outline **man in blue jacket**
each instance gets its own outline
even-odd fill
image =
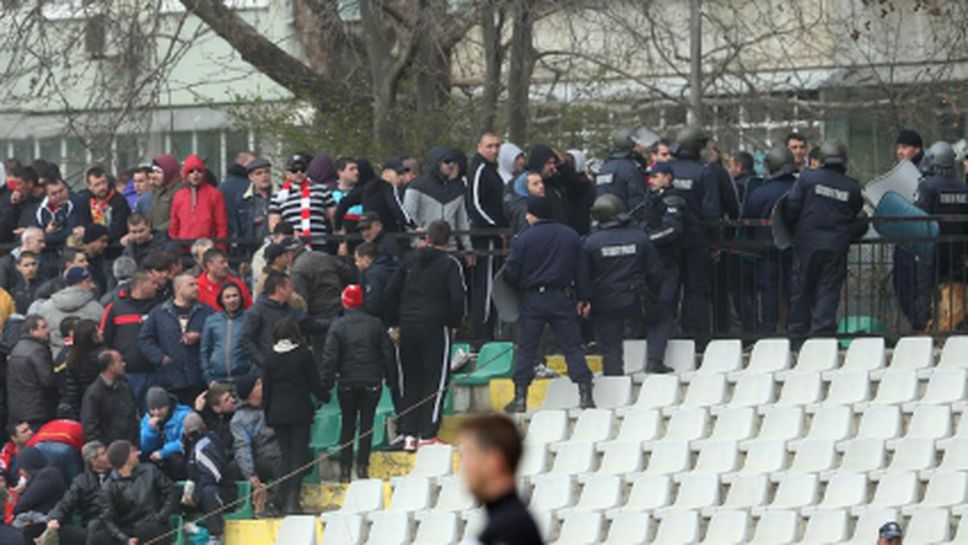
[[[189,413],[184,421],[184,449],[188,458],[188,480],[194,484],[194,489],[189,498],[187,494],[182,501],[204,513],[214,513],[205,519],[205,524],[210,534],[209,544],[222,543],[221,539],[224,533],[225,525],[223,507],[236,499],[235,481],[228,476],[229,463],[225,447],[216,434],[208,431],[201,416],[196,413]]]
[[[140,427],[140,439],[141,451],[147,454],[149,460],[159,466],[165,474],[173,480],[183,480],[186,474],[186,461],[182,451],[181,443],[185,418],[191,413],[190,407],[177,403],[177,400],[162,388],[155,386],[149,389],[147,396],[147,404],[148,412],[143,415]]]
[[[174,294],[172,298],[153,309],[143,323],[139,336],[144,356],[153,364],[156,370],[156,382],[176,396],[181,404],[191,405],[205,387],[200,364],[200,340],[205,321],[212,312],[208,307],[198,302],[198,281],[190,274],[184,273],[175,278],[173,284]]]

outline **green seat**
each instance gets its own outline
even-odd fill
[[[238,502],[234,511],[224,516],[224,520],[245,520],[254,518],[254,510],[252,498],[252,487],[250,481],[236,481],[237,497]]]
[[[854,335],[861,334],[876,335],[885,333],[888,329],[885,323],[879,319],[864,315],[858,316],[845,316],[839,323],[838,328],[839,344],[844,349],[848,348]]]
[[[485,385],[493,379],[500,378],[510,378],[513,372],[514,352],[514,345],[510,342],[490,342],[483,345],[479,351],[474,371],[465,375],[455,375],[454,383],[460,385]]]

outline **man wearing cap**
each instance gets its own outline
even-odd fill
[[[912,129],[901,129],[898,134],[895,145],[895,154],[899,162],[906,160],[911,162],[916,166],[920,166],[923,156],[923,141],[921,135],[916,131]]]
[[[877,545],[902,545],[902,540],[903,534],[900,525],[896,522],[891,521],[886,523],[880,527],[878,537]]]
[[[90,273],[86,267],[73,267],[66,272],[65,279],[66,287],[56,292],[38,308],[38,314],[44,317],[51,329],[51,344],[55,353],[60,351],[63,346],[63,339],[59,330],[61,321],[68,316],[76,316],[82,319],[88,319],[99,322],[104,312],[104,308],[95,297],[95,285]]]
[[[258,246],[269,234],[269,212],[273,194],[273,185],[271,173],[271,164],[266,158],[257,157],[245,166],[249,182],[248,186],[229,207],[230,223],[230,231],[233,237],[249,239],[255,239],[250,243],[240,243],[239,247],[249,253],[255,250]]]
[[[590,309],[588,302],[589,284],[588,271],[583,266],[581,241],[574,230],[553,220],[553,204],[546,196],[529,200],[526,220],[532,226],[514,238],[504,272],[504,279],[524,295],[521,304],[514,375],[515,397],[504,410],[513,413],[526,411],[527,392],[534,375],[534,362],[542,330],[546,324],[550,326],[565,357],[571,380],[578,385],[581,408],[595,408],[592,393],[592,377],[580,345],[582,337],[578,320],[579,314],[587,316]]]
[[[235,481],[229,477],[229,465],[226,447],[216,434],[208,430],[201,416],[193,412],[186,416],[184,423],[183,448],[187,455],[187,467],[188,481],[194,483],[192,494],[183,494],[182,503],[190,507],[194,507],[201,513],[213,513],[202,520],[210,534],[208,545],[220,545],[225,526],[222,507],[236,500],[236,490]]]
[[[363,291],[360,285],[352,284],[344,288],[341,299],[345,311],[343,316],[334,322],[328,333],[322,355],[322,390],[329,391],[335,384],[342,415],[340,444],[351,445],[358,426],[361,437],[356,459],[357,477],[363,479],[369,478],[368,468],[373,436],[364,434],[373,428],[375,411],[381,395],[383,382],[392,390],[398,389],[395,351],[381,320],[363,310]],[[340,481],[349,483],[353,461],[353,447],[346,447],[339,453]]]
[[[109,240],[109,234],[108,227],[95,223],[86,227],[82,240],[82,248],[88,259],[88,269],[95,284],[95,294],[106,294],[117,285],[118,278],[108,269],[113,265],[108,263],[105,254],[108,248]]]
[[[363,211],[376,214],[387,231],[395,233],[413,229],[415,225],[403,206],[404,195],[406,188],[405,176],[410,171],[400,159],[390,159],[383,162],[382,171],[378,183],[371,183],[364,187],[363,198]]]
[[[365,242],[356,247],[354,254],[355,263],[361,277],[360,283],[362,287],[364,296],[363,308],[371,315],[384,319],[386,311],[384,307],[384,291],[389,282],[399,265],[399,261],[392,256],[380,252],[379,248],[372,242]]]
[[[257,298],[262,293],[265,281],[268,275],[274,272],[282,274],[288,274],[297,252],[301,246],[298,242],[289,240],[279,243],[273,242],[268,245],[263,253],[265,260],[265,267],[260,271],[254,271],[254,283],[253,296]],[[299,294],[294,292],[290,303],[305,311],[305,302]]]
[[[262,501],[256,503],[265,503],[264,484],[276,479],[281,461],[281,450],[274,431],[265,422],[265,415],[262,405],[263,399],[261,378],[249,376],[236,382],[236,391],[241,404],[237,407],[230,424],[230,428],[233,439],[234,457],[244,478],[252,484],[254,495]]]
[[[194,153],[186,157],[182,169],[182,176],[186,181],[185,185],[175,193],[171,203],[170,220],[168,231],[169,238],[173,241],[184,241],[202,238],[222,239],[229,236],[226,205],[223,195],[220,191],[205,181],[206,167],[202,159]]]
[[[357,230],[361,235],[364,241],[374,243],[381,254],[387,255],[398,261],[402,259],[405,253],[409,248],[408,239],[404,238],[398,238],[392,234],[385,233],[385,226],[377,214],[373,212],[364,212],[361,216],[357,224]]]
[[[153,464],[139,464],[139,449],[126,440],[119,440],[110,444],[106,455],[114,471],[104,486],[101,498],[101,519],[105,528],[98,531],[96,543],[113,543],[126,545],[170,543],[169,528],[169,517],[176,512],[178,501],[177,489],[167,477]]]
[[[185,460],[181,446],[185,418],[192,412],[189,406],[178,403],[177,399],[161,387],[154,386],[148,390],[146,398],[147,411],[142,417],[140,425],[140,446],[148,454],[147,459],[159,465],[168,476],[174,479],[184,478],[185,468]]]
[[[316,248],[327,248],[327,242],[323,240],[313,240],[314,237],[321,237],[330,233],[329,223],[336,204],[331,193],[317,180],[309,179],[307,172],[311,159],[307,154],[297,153],[287,159],[286,166],[287,177],[277,193],[272,198],[269,208],[269,229],[272,230],[279,221],[284,221],[292,225],[296,236]]]
[[[85,172],[85,181],[88,188],[78,194],[79,202],[89,205],[81,207],[80,211],[82,215],[81,222],[86,228],[94,224],[98,224],[107,228],[109,240],[114,244],[118,243],[127,231],[127,219],[131,210],[124,196],[113,188],[109,182],[107,173],[102,165],[95,165],[88,168]]]
[[[62,475],[58,468],[48,462],[43,453],[35,447],[26,447],[18,457],[19,476],[27,482],[26,487],[20,496],[13,510],[14,519],[13,526],[22,530],[29,543],[41,534],[46,527],[45,518],[36,515],[45,515],[53,509],[66,491],[66,485]]]

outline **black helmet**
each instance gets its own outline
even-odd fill
[[[793,173],[796,169],[795,159],[791,151],[785,146],[776,146],[768,152],[765,159],[767,171],[770,175],[777,176],[786,173]]]
[[[839,141],[826,141],[821,145],[819,158],[822,166],[833,166],[846,167],[848,160],[847,146]]]
[[[676,155],[684,153],[690,156],[699,156],[700,152],[709,140],[708,136],[703,129],[697,126],[687,126],[681,130],[676,139]]]
[[[635,143],[632,139],[633,129],[628,128],[624,128],[619,130],[614,134],[613,139],[612,148],[614,153],[629,153],[634,149]]]
[[[952,145],[945,141],[938,141],[930,146],[924,155],[924,159],[930,169],[954,169],[956,161],[955,151]]]
[[[633,143],[643,147],[644,148],[651,148],[659,142],[660,136],[651,130],[641,125],[632,130],[630,138]]]
[[[614,220],[625,211],[622,201],[616,196],[612,194],[604,194],[596,198],[591,209],[592,216],[600,223],[606,223]]]

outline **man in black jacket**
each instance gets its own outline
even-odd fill
[[[357,474],[360,479],[369,478],[368,467],[373,436],[362,435],[373,428],[374,416],[382,391],[382,383],[384,379],[391,390],[397,387],[397,377],[396,360],[393,347],[381,321],[363,310],[364,296],[362,288],[354,283],[343,290],[342,303],[345,310],[343,317],[335,321],[328,334],[323,354],[322,375],[322,389],[327,392],[338,381],[338,395],[342,416],[340,444],[349,445],[356,434],[358,415],[361,439],[357,456]],[[349,482],[353,455],[352,448],[344,448],[340,453],[340,482]]]
[[[406,450],[416,450],[419,436],[421,446],[437,443],[437,434],[442,419],[443,399],[446,393],[449,376],[450,345],[456,329],[462,322],[465,310],[464,301],[466,289],[460,263],[446,252],[451,239],[451,227],[446,221],[438,220],[429,224],[425,239],[426,245],[408,258],[395,273],[386,290],[388,317],[391,325],[399,325],[399,346],[402,376],[401,382],[403,410],[420,405],[410,415],[399,423]],[[421,402],[431,396],[436,396],[431,403]]]
[[[380,252],[375,244],[371,242],[364,242],[355,249],[355,263],[361,277],[361,284],[363,292],[363,307],[366,312],[379,318],[384,319],[386,312],[384,301],[384,295],[386,287],[398,267],[398,262],[391,256]]]
[[[97,440],[105,444],[118,440],[129,440],[136,444],[140,437],[136,401],[125,375],[125,358],[116,350],[110,349],[102,352],[97,359],[101,372],[99,376],[86,390],[81,405],[81,420],[87,440]]]
[[[8,418],[10,422],[26,421],[35,430],[55,416],[56,402],[56,383],[50,346],[50,330],[45,319],[38,315],[28,315],[25,319],[23,329],[24,333],[12,350],[8,357],[6,378]]]
[[[504,182],[497,169],[497,159],[501,144],[501,137],[491,132],[484,132],[477,145],[477,152],[472,159],[467,201],[472,227],[476,229],[494,229],[508,226],[503,211]],[[491,294],[493,287],[493,279],[499,266],[494,255],[485,255],[472,270],[471,300],[470,304],[472,336],[477,339],[492,339],[496,322],[496,312],[491,301]],[[501,237],[497,235],[473,237],[472,242],[476,249],[492,252],[501,248]]]
[[[43,516],[53,509],[65,492],[65,486],[63,478],[57,467],[49,465],[43,453],[35,447],[26,447],[17,458],[18,470],[21,478],[27,481],[26,487],[14,507],[13,513],[15,518],[13,526],[21,529],[29,542],[41,534],[45,528]]]
[[[128,441],[120,440],[109,445],[107,455],[114,472],[105,484],[99,499],[103,529],[97,533],[96,543],[135,545],[139,543],[168,544],[171,540],[167,533],[169,529],[168,520],[177,507],[178,495],[170,480],[154,464],[138,464],[140,451]]]
[[[141,344],[138,337],[142,324],[150,312],[156,305],[157,285],[148,271],[141,269],[132,274],[129,291],[121,292],[118,298],[105,309],[100,326],[105,345],[115,348],[119,351],[127,365],[125,372],[140,408],[144,406],[144,398],[148,388],[153,385],[155,369],[142,352]]]
[[[99,441],[90,441],[82,447],[81,453],[86,466],[84,472],[74,478],[66,493],[48,515],[48,529],[58,532],[61,541],[68,544],[79,543],[86,543],[88,536],[93,534],[100,525],[100,507],[98,500],[103,485],[109,476],[111,467],[107,459],[107,448]],[[79,518],[79,524],[71,522],[75,516]]]

